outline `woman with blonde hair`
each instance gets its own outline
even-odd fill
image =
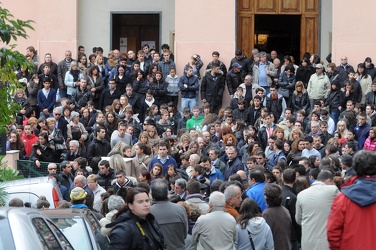
[[[280,141],[284,141],[284,129],[280,127],[277,126],[274,130],[273,133],[273,135],[277,137],[277,139],[282,140]]]
[[[151,147],[155,145],[160,140],[160,136],[159,138],[156,127],[152,125],[149,125],[147,129],[148,145]]]
[[[122,119],[125,117],[125,111],[127,107],[130,107],[130,105],[129,105],[127,96],[123,95],[120,96],[119,105],[119,110],[116,110],[116,113],[119,118]]]
[[[132,155],[135,155],[135,146],[139,144],[140,143],[144,143],[142,144],[148,145],[150,146],[148,142],[148,137],[149,139],[147,131],[144,131],[140,133],[138,140],[138,142],[133,145],[132,150]]]
[[[301,130],[299,128],[295,128],[291,131],[290,135],[289,140],[293,142],[296,140],[297,140],[302,137],[302,133],[303,134]]]
[[[127,176],[131,174],[131,167],[129,163],[128,166],[124,160],[123,156],[120,154],[113,154],[109,159],[109,163],[111,168],[115,170],[114,171],[115,173],[120,170],[122,170],[126,173],[126,177]]]
[[[200,157],[202,156],[199,149],[199,145],[197,141],[193,140],[195,141],[191,141],[190,145],[189,143],[189,147],[188,152],[191,154],[196,154]]]
[[[110,152],[110,154],[115,152],[119,152],[121,155],[125,150],[125,148],[127,145],[125,142],[121,141],[120,141],[116,143],[112,148]]]
[[[131,171],[130,176],[132,176],[138,178],[140,174],[143,170],[148,170],[148,166],[151,159],[150,154],[151,154],[151,150],[146,144],[142,143],[138,143],[135,147],[135,155],[132,159],[131,164]]]
[[[346,122],[342,120],[339,120],[337,124],[337,128],[336,132],[338,132],[340,136],[340,138],[347,138],[347,130],[348,132]]]
[[[295,113],[299,110],[309,110],[310,106],[310,100],[307,92],[302,81],[297,81],[295,87],[295,91],[293,92],[292,101],[292,107]]]
[[[190,136],[189,133],[184,133],[182,136],[181,134],[180,141],[177,147],[179,151],[178,151],[180,155],[188,151],[189,147],[189,146],[191,142],[192,141]]]

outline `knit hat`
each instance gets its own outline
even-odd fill
[[[74,201],[83,200],[85,199],[87,194],[85,190],[79,187],[76,187],[71,191],[70,196],[71,200]]]

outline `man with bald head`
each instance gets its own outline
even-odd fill
[[[348,74],[352,71],[354,71],[354,69],[349,63],[348,65],[348,60],[347,56],[342,56],[341,58],[341,62],[339,66],[337,68],[338,75],[341,83],[342,83],[348,79]]]

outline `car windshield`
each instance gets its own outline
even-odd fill
[[[76,217],[68,218],[51,218],[51,219],[55,224],[63,233],[67,238],[72,245],[74,249],[78,250],[83,249],[81,250],[92,249],[92,247],[87,231],[83,218],[82,218],[78,216],[74,216]]]

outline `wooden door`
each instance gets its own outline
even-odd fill
[[[248,55],[251,55],[251,52],[254,47],[255,15],[258,14],[283,15],[301,15],[300,56],[302,57],[305,52],[318,54],[318,29],[319,21],[318,17],[319,7],[319,0],[238,0],[238,27],[237,44],[238,48],[242,48],[243,52]]]

